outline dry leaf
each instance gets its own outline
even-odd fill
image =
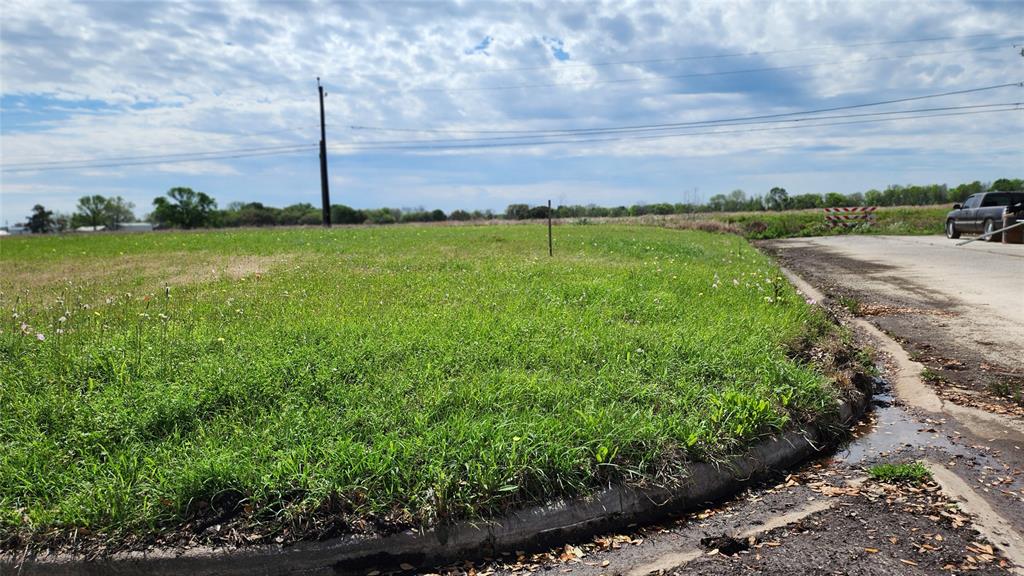
[[[870,554],[874,554],[879,552],[879,549],[875,548],[864,548],[865,552]]]

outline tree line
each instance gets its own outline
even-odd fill
[[[892,185],[884,189],[844,194],[835,192],[791,195],[782,187],[774,187],[764,195],[748,195],[741,189],[711,196],[706,203],[659,203],[609,207],[593,205],[563,205],[551,209],[551,216],[556,218],[615,217],[723,212],[796,210],[830,207],[927,205],[961,202],[971,194],[988,191],[1011,191],[1024,189],[1024,179],[1001,178],[989,183],[976,181],[951,188],[943,184],[901,186]],[[308,203],[300,203],[280,208],[268,206],[258,202],[233,202],[220,210],[211,195],[184,187],[175,187],[153,201],[153,210],[147,217],[148,221],[161,228],[184,228],[296,225],[319,225],[322,221],[321,209]],[[384,208],[358,209],[336,203],[330,207],[332,222],[336,224],[386,224],[416,222],[462,221],[502,219],[515,220],[548,218],[548,206],[531,206],[527,204],[510,204],[501,215],[488,210],[457,210],[447,213],[441,210]],[[101,195],[80,197],[75,213],[68,215],[56,214],[37,204],[24,226],[35,234],[85,227],[117,230],[123,223],[135,220],[134,205],[119,196],[108,198]]]

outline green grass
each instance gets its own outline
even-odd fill
[[[427,525],[449,518],[478,517],[554,497],[584,494],[609,483],[669,483],[681,480],[688,459],[719,459],[787,426],[833,414],[837,392],[819,369],[794,360],[796,349],[829,329],[821,313],[806,305],[765,257],[734,235],[610,225],[557,227],[554,258],[547,257],[545,228],[537,226],[354,228],[12,238],[0,240],[0,415],[0,530],[30,534],[81,527],[109,534],[148,533],[172,528],[211,506],[274,521],[325,510],[387,523]]]
[[[877,481],[891,483],[906,483],[919,484],[931,480],[932,476],[930,471],[926,466],[919,462],[912,462],[908,463],[896,464],[888,463],[876,465],[869,468],[869,474],[871,478]]]
[[[864,225],[851,228],[829,227],[826,223],[822,209],[778,212],[757,212],[735,213],[709,216],[713,219],[737,226],[746,237],[753,239],[766,239],[847,234],[924,235],[943,233],[945,217],[951,206],[947,205],[938,206],[908,207],[881,207],[875,213],[875,223],[869,226]]]

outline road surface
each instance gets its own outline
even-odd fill
[[[846,236],[780,240],[770,244],[781,258],[809,280],[824,280],[827,285],[847,291],[863,304],[887,304],[899,309],[895,314],[910,314],[920,316],[924,323],[947,333],[990,364],[1005,365],[1013,371],[1024,371],[1024,246],[981,242],[958,246],[956,241],[930,236]]]

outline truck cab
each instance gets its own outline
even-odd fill
[[[1024,211],[1024,192],[984,192],[970,195],[962,204],[954,204],[953,209],[946,215],[945,230],[947,238],[959,238],[962,233],[990,233],[1002,227],[1003,214],[1007,211],[1017,213]],[[988,241],[998,241],[998,236],[989,236]]]

